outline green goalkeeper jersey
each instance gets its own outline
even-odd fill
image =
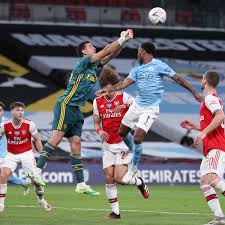
[[[81,106],[85,104],[89,97],[89,95],[97,79],[97,71],[100,64],[99,60],[98,62],[92,63],[91,64],[92,56],[87,56],[79,59],[79,60],[76,64],[71,74],[69,83],[65,91],[58,99],[58,101],[67,105],[77,106]]]

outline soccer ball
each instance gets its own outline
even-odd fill
[[[152,24],[156,25],[157,24],[161,23],[165,23],[166,19],[166,15],[167,17],[165,10],[159,7],[156,7],[152,9],[149,12],[148,17]]]

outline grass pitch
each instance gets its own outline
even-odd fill
[[[106,196],[104,186],[97,186],[94,188],[102,194],[97,197],[92,197],[76,194],[73,186],[46,186],[46,199],[53,205],[53,210],[49,213],[42,211],[37,202],[34,191],[30,189],[30,194],[24,197],[22,194],[22,188],[18,186],[9,186],[6,202],[7,207],[4,212],[0,214],[0,225],[88,225],[94,224],[99,225],[111,224],[124,225],[199,225],[207,223],[213,218],[200,190],[199,186],[156,186],[150,187],[150,198],[147,200],[142,197],[136,187],[126,186],[118,186],[118,195],[120,206],[121,216],[121,220],[111,221],[104,220],[104,217],[111,212]],[[221,198],[221,205],[225,210],[225,199]]]

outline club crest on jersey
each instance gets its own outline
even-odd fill
[[[22,130],[22,134],[25,135],[26,135],[26,130]]]
[[[67,129],[68,125],[67,124],[63,124],[63,129]]]
[[[20,132],[21,131],[14,131],[15,136],[19,136]]]
[[[106,104],[107,108],[111,108],[112,104],[111,102],[110,102]]]
[[[115,101],[114,104],[116,106],[120,105],[119,104],[119,101]]]

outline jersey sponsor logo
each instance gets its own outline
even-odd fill
[[[13,145],[20,145],[25,143],[28,142],[28,138],[21,140],[18,139],[14,140],[13,140],[8,139],[7,143],[8,141],[8,144]]]
[[[94,83],[96,82],[96,77],[90,74],[88,74],[87,77],[87,79]]]
[[[115,112],[111,109],[106,109],[106,113],[105,114],[101,114],[101,116],[103,119],[110,118],[121,117],[121,113],[119,112],[117,113]]]

